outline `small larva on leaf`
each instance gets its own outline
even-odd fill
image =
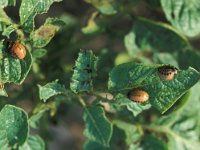
[[[135,102],[142,103],[147,102],[149,99],[149,94],[145,91],[141,89],[137,88],[133,89],[128,93],[128,98],[133,101]]]
[[[166,66],[162,66],[158,68],[158,74],[160,78],[160,79],[165,80],[173,80],[174,79],[174,75],[176,75],[178,71],[178,69],[176,67],[168,65],[164,65]]]
[[[14,57],[21,60],[25,58],[26,54],[26,49],[23,44],[22,44],[18,41],[14,41],[16,42],[9,42],[8,49],[13,57]]]

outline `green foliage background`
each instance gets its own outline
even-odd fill
[[[0,0],[0,7],[0,95],[0,150],[7,150],[51,150],[55,149],[64,150],[68,149],[103,150],[198,150],[200,146],[200,81],[200,44],[200,31],[199,27],[200,21],[200,2],[196,0],[189,1],[181,0],[79,0]],[[26,57],[22,60],[12,57],[7,48],[6,41],[20,41],[26,48],[27,52]],[[127,94],[131,89],[139,87],[145,89],[150,96],[149,102],[142,104],[128,100]],[[159,79],[157,68],[167,64],[173,65],[179,69],[173,80],[167,81]]]

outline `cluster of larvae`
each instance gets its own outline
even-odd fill
[[[141,88],[136,88],[132,89],[129,93],[128,91],[128,98],[133,101],[136,102],[140,103],[144,103],[148,101],[149,100],[149,96],[148,92],[144,90]],[[175,78],[173,77],[177,74],[178,70],[177,68],[172,66],[166,65],[167,66],[162,66],[158,68],[158,74],[161,80],[171,80]]]

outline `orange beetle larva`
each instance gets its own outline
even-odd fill
[[[177,74],[178,69],[175,67],[168,65],[164,66],[162,66],[158,68],[158,74],[160,78],[160,79],[165,80],[170,80],[174,79],[174,75]]]
[[[149,94],[145,91],[141,89],[136,88],[136,89],[131,90],[128,94],[128,98],[133,101],[135,101],[133,102],[143,103],[149,100]]]
[[[10,42],[9,49],[13,57],[15,57],[21,60],[22,59],[24,59],[26,55],[26,49],[23,44],[22,44],[17,41],[13,42]]]

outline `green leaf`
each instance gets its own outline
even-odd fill
[[[25,141],[28,135],[28,130],[29,132],[28,125],[28,121],[27,114],[21,109],[11,105],[5,105],[1,111],[0,114],[0,121],[1,119],[0,129],[1,131],[4,130],[6,131],[8,142],[9,140],[9,145],[22,145]]]
[[[192,37],[196,36],[200,34],[199,23],[200,25],[200,17],[199,19],[200,11],[200,1],[198,0],[187,1],[183,0],[161,0],[161,4],[167,19],[172,23],[175,27],[186,35],[190,37]]]
[[[0,31],[2,31],[6,29],[6,25],[4,23],[0,22]]]
[[[168,148],[171,149],[187,150],[198,150],[200,145],[199,141],[186,140],[185,138],[172,132],[172,133],[168,135],[169,142],[168,144]],[[187,126],[187,124],[184,125]],[[183,132],[185,132],[184,130]],[[188,132],[187,130],[186,132]]]
[[[35,128],[33,129],[38,129],[39,127],[40,120],[49,109],[47,109],[49,108],[45,109],[33,114],[29,119],[29,123],[30,127]]]
[[[0,3],[0,7],[5,8],[3,7],[11,6],[15,6],[16,2],[16,0],[1,0]]]
[[[26,49],[26,57],[22,60],[15,58],[12,56],[11,55],[5,47],[4,46],[2,41],[0,44],[0,54],[2,58],[1,59],[1,82],[4,83],[11,82],[15,83],[20,84],[24,81],[27,75],[30,70],[32,63],[32,57],[28,49]]]
[[[117,13],[119,8],[119,3],[117,1],[113,0],[99,0],[101,1],[97,0],[85,0],[86,2],[91,4],[103,14],[106,15],[113,15]]]
[[[78,19],[79,18],[75,18],[77,17],[70,15],[72,14],[65,14],[61,15],[60,19],[65,22],[65,26],[64,29],[68,29],[74,27],[75,27],[79,24]]]
[[[64,22],[61,20],[57,18],[49,18],[45,21],[44,25],[40,26],[40,28],[32,32],[30,36],[31,42],[33,46],[33,47],[40,48],[41,48],[47,45],[51,40],[54,36],[56,32],[58,32],[61,28],[61,27],[65,26],[65,22]]]
[[[121,94],[118,94],[114,99],[114,100],[109,101],[110,104],[113,108],[114,109],[117,111],[125,110],[123,109],[126,108],[126,110],[130,111],[133,115],[134,116],[136,116],[145,110],[149,109],[152,106],[149,104],[142,104],[134,102],[127,98],[128,97]]]
[[[92,13],[91,17],[90,17],[86,26],[81,29],[84,34],[93,34],[98,33],[103,31],[105,29],[100,25],[99,25],[95,19],[97,18],[98,14],[99,13],[95,12],[93,13]]]
[[[133,58],[126,52],[122,52],[118,54],[115,59],[115,65],[117,65],[129,62],[133,61]]]
[[[168,138],[168,149],[190,150],[198,150],[200,143],[199,139],[200,137],[199,126],[200,128],[200,119],[199,121],[200,113],[200,100],[199,102],[200,96],[200,92],[199,94],[200,86],[200,82],[199,82],[193,87],[192,87],[189,93],[189,99],[188,97],[180,109],[177,110],[167,116],[164,116],[155,121],[151,127],[152,132],[153,131],[158,129],[157,133],[160,132],[165,134]]]
[[[200,89],[200,80],[197,84],[190,89],[189,94],[190,95],[189,99],[182,109],[183,110],[179,110],[182,111],[183,115],[192,116],[194,116],[198,114],[200,116],[200,92],[199,93]]]
[[[11,25],[12,23],[10,18],[8,17],[3,8],[0,7],[0,31],[2,31],[6,29],[6,25]]]
[[[44,86],[38,85],[39,89],[39,95],[40,99],[44,101],[45,103],[50,97],[60,94],[65,93],[66,90],[64,86],[58,83],[58,80],[54,80],[56,81],[53,81],[49,83],[48,83],[45,85]]]
[[[110,71],[109,76],[108,86],[109,90],[114,91],[122,91],[127,89],[131,89],[135,87],[138,87],[144,85],[144,82],[148,84],[161,81],[159,78],[157,70],[158,68],[159,67],[163,65],[148,65],[130,62],[131,63],[126,63],[119,65],[115,67]],[[150,82],[146,82],[147,79]]]
[[[167,150],[167,147],[165,143],[156,137],[151,135],[146,135],[143,139],[143,143],[142,148],[145,150],[153,150],[151,149],[156,150]]]
[[[34,26],[34,19],[37,14],[39,14],[46,13],[48,10],[51,4],[55,2],[59,2],[63,0],[51,0],[39,1],[33,0],[35,1],[29,0],[22,0],[21,7],[20,5],[20,10],[19,15],[20,13],[20,22],[26,32],[31,32],[34,28],[35,24]]]
[[[142,133],[136,125],[132,124],[122,121],[118,120],[114,120],[113,123],[114,125],[125,132],[125,140],[127,145],[129,145],[133,143],[137,143],[142,137]]]
[[[170,26],[166,24],[162,23],[154,22],[146,19],[140,18],[134,22],[134,25],[130,32],[126,35],[124,40],[125,44],[126,47],[129,53],[132,57],[137,57],[137,54],[139,54],[143,52],[150,52],[152,51],[157,52],[161,51],[162,52],[173,52],[175,51],[184,49],[185,47],[189,47],[189,43],[186,38],[181,35],[178,33]]]
[[[88,92],[93,90],[93,81],[92,79],[96,76],[97,66],[97,62],[98,58],[95,56],[91,50],[81,50],[79,53],[78,57],[76,61],[74,69],[74,73],[73,73],[70,85],[71,90],[76,93],[83,92]]]
[[[156,137],[152,135],[145,135],[143,139],[142,140],[142,144],[135,150],[168,150],[166,143],[165,143]],[[129,150],[131,150],[130,148]],[[172,150],[171,148],[170,150]]]
[[[34,58],[41,58],[45,56],[47,54],[47,50],[45,49],[37,49],[35,50],[34,50],[32,54]]]
[[[24,144],[24,145],[19,148],[19,150],[45,150],[45,144],[43,140],[40,136],[36,135],[37,136],[29,136],[27,140]]]
[[[138,87],[142,88],[146,91],[147,91],[150,97],[149,101],[151,104],[153,106],[163,113],[169,109],[178,99],[180,97],[195,84],[197,83],[200,77],[200,74],[194,69],[190,67],[186,70],[179,70],[177,75],[175,75],[174,79],[169,81],[163,80],[159,78],[158,70],[158,66],[159,67],[163,65],[148,65],[133,63],[127,63],[115,67],[110,73],[109,76],[109,81],[108,85],[109,89],[113,91],[114,92],[120,92],[126,96],[129,91],[133,88],[138,88]]]
[[[7,37],[8,38],[9,38],[11,33],[15,31],[15,27],[14,29],[12,25],[11,25],[7,27],[7,29],[6,27],[2,33],[2,35]]]
[[[87,140],[84,145],[83,150],[112,150],[112,148],[105,147],[102,145],[98,143],[91,141]]]
[[[0,131],[0,146],[1,150],[8,150],[8,141],[7,134],[5,130],[1,130],[3,131]]]
[[[179,66],[182,68],[186,68],[187,66],[191,66],[198,70],[199,72],[200,70],[200,52],[196,50],[197,51],[189,49],[188,49],[184,51],[183,51],[178,54],[177,59],[179,63]]]
[[[57,109],[57,105],[56,105],[55,101],[53,101],[51,102],[38,104],[34,109],[31,116],[29,118],[29,124],[32,128],[37,129],[41,126],[38,125],[40,125],[40,121],[42,118],[43,116],[44,118],[45,114],[47,114],[48,111],[52,117],[55,113]]]
[[[109,146],[109,143],[111,139],[112,133],[112,125],[107,119],[105,115],[105,113],[102,107],[92,106],[94,107],[86,107],[84,110],[83,119],[85,123],[85,127],[84,134],[89,140],[94,141],[105,146]]]
[[[155,53],[153,56],[153,60],[155,63],[164,64],[168,64],[172,65],[176,67],[178,67],[178,63],[177,62],[176,57],[169,53],[163,52],[165,53]],[[188,66],[190,66],[189,64]]]

